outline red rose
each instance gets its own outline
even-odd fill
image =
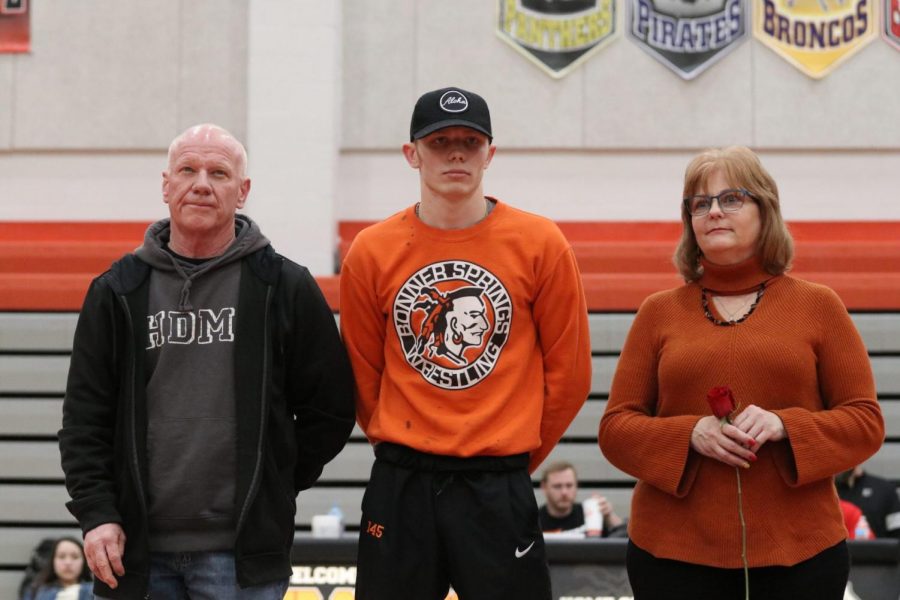
[[[719,386],[711,389],[707,395],[707,401],[713,413],[717,418],[722,419],[726,418],[735,410],[736,406],[735,400],[731,389],[727,386]]]

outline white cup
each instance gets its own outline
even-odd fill
[[[312,518],[312,536],[315,538],[339,538],[341,535],[341,521],[339,516],[325,514],[327,515],[314,515]]]
[[[601,537],[603,532],[603,517],[601,513],[599,499],[590,497],[582,502],[585,520],[585,533],[587,537]]]

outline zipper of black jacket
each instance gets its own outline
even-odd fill
[[[136,425],[136,411],[135,407],[136,397],[136,381],[137,345],[133,335],[134,331],[133,321],[128,303],[125,297],[115,294],[123,308],[127,325],[127,330],[131,335],[132,343],[127,345],[131,354],[130,400],[131,434],[131,457],[133,468],[133,475],[137,488],[137,494],[139,503],[145,522],[148,518],[148,512],[141,477],[137,446]],[[149,600],[149,595],[146,589],[142,592],[144,600]]]
[[[141,476],[138,455],[136,430],[136,411],[135,407],[136,397],[136,340],[132,340],[129,349],[131,356],[131,375],[130,379],[131,391],[130,399],[131,435],[131,455],[134,479],[137,487],[139,503],[146,519],[148,514]],[[128,327],[128,331],[133,334],[133,322],[128,303],[124,296],[116,295],[123,307]]]
[[[252,503],[258,490],[260,473],[263,457],[264,430],[266,426],[267,400],[266,388],[267,386],[268,352],[269,314],[271,302],[272,286],[268,285],[267,290],[264,317],[263,346],[262,357],[262,376],[260,406],[260,420],[256,463],[248,492],[243,504],[236,529],[236,537],[242,529],[249,507]],[[237,556],[237,546],[234,552]]]

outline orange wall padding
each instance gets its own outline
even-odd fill
[[[115,259],[140,244],[148,222],[4,222],[0,224],[0,310],[78,311],[89,282]],[[582,271],[589,308],[593,311],[634,311],[648,294],[682,284],[670,260],[681,231],[680,222],[560,222],[559,227],[572,243]],[[797,243],[793,274],[834,288],[851,310],[900,310],[900,222],[795,222],[788,224]],[[346,221],[338,224],[340,257],[344,255],[355,234],[372,222]],[[337,311],[339,276],[325,276],[317,278],[331,306]]]

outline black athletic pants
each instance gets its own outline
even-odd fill
[[[533,488],[527,470],[528,456],[458,458],[424,454],[402,446],[380,442],[375,450],[376,458],[363,500],[357,568],[356,600],[394,600],[404,598],[420,600],[443,600],[451,584],[461,600],[549,600],[551,596],[549,572]]]
[[[724,569],[666,559],[658,559],[629,541],[626,556],[626,565],[635,600],[744,600],[744,569]],[[792,567],[774,566],[749,569],[749,587],[751,600],[842,600],[849,573],[849,553],[844,541]]]

